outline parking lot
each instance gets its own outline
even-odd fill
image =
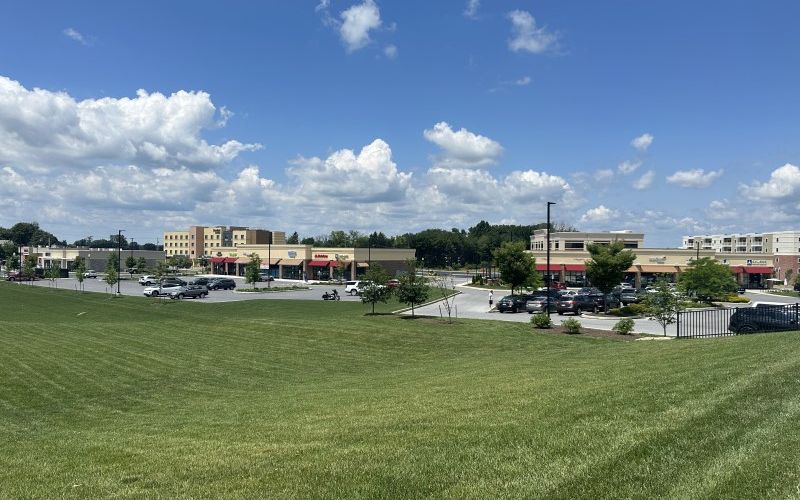
[[[270,287],[291,286],[309,286],[309,290],[257,293],[237,291],[252,288],[251,284],[246,284],[244,279],[239,277],[229,277],[236,281],[237,289],[233,291],[229,290],[221,290],[209,291],[209,295],[203,299],[183,299],[211,303],[261,299],[308,300],[322,300],[322,293],[336,289],[339,293],[342,301],[360,301],[360,297],[356,296],[352,297],[344,293],[345,285],[309,284],[295,280],[276,280],[270,283]],[[123,279],[119,285],[121,295],[143,297],[144,286],[140,285],[135,276],[133,280]],[[113,293],[118,288],[115,284],[113,289],[101,279],[85,279],[83,283],[85,291],[90,292]],[[79,290],[79,284],[75,278],[62,278],[57,280],[57,288]],[[31,282],[23,282],[18,286],[36,286],[49,287],[53,286],[49,280],[38,280]],[[267,287],[267,282],[261,282],[256,285],[261,288]]]

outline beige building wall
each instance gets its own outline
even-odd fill
[[[163,233],[164,241],[164,254],[168,257],[179,255],[191,256],[190,233],[189,231],[168,231]]]

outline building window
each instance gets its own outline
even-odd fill
[[[566,250],[582,250],[584,249],[584,245],[583,241],[565,241],[564,248]]]

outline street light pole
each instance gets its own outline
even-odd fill
[[[271,288],[271,280],[272,276],[271,267],[271,247],[272,235],[270,235],[270,239],[268,247],[268,261],[267,265],[268,273],[268,278],[267,280],[268,288]]]
[[[118,232],[118,251],[117,274],[117,294],[119,297],[120,293],[121,267],[121,234],[124,230],[119,229]]]
[[[550,221],[551,205],[555,205],[555,202],[547,202],[547,209],[546,248],[547,252],[546,261],[546,278],[547,294],[546,307],[548,316],[550,316],[551,287],[550,264],[550,230],[551,226]]]

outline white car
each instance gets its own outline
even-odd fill
[[[98,276],[97,272],[94,270],[86,270],[84,273],[84,278],[97,278]]]
[[[149,275],[145,275],[145,276],[140,277],[138,281],[140,285],[146,286],[158,284],[159,283],[159,279],[157,277]]]
[[[157,286],[147,286],[143,291],[144,296],[150,297],[167,296],[172,292],[180,289],[182,285],[176,284],[169,284],[171,285]]]
[[[351,295],[359,295],[361,287],[363,282],[359,281],[346,281],[345,293]]]

